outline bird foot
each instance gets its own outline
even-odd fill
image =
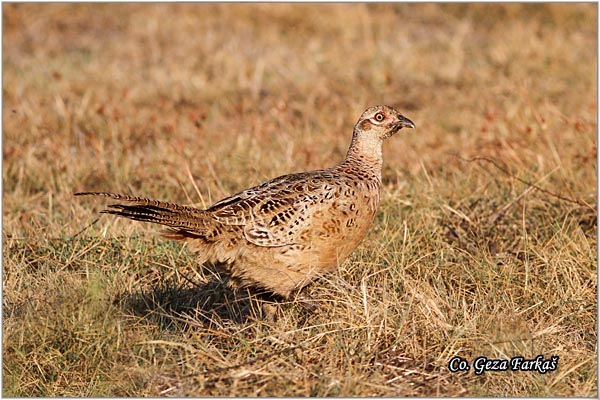
[[[318,310],[319,306],[317,301],[308,295],[303,293],[297,293],[294,299],[297,303],[298,304],[307,311],[311,313],[315,313]]]

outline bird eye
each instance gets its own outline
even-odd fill
[[[384,114],[380,112],[380,113],[375,114],[375,116],[374,117],[377,122],[381,122],[385,119],[385,115]]]

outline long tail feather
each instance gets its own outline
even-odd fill
[[[144,206],[153,206],[174,211],[188,211],[195,212],[204,211],[194,207],[178,205],[179,204],[165,202],[151,199],[132,196],[122,194],[118,194],[106,192],[78,192],[73,194],[76,196],[101,196],[110,198],[135,205]]]
[[[189,206],[184,206],[172,203],[126,195],[103,192],[81,192],[73,194],[76,196],[82,196],[87,195],[108,197],[126,204],[110,204],[106,209],[100,212],[140,221],[150,222],[198,234],[202,234],[206,227],[206,219],[207,215],[206,211]]]

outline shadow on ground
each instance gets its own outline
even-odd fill
[[[166,281],[158,286],[147,288],[133,293],[127,292],[120,294],[114,301],[125,311],[157,323],[166,329],[199,327],[208,328],[217,328],[232,324],[241,324],[254,320],[264,319],[264,306],[272,305],[278,300],[268,293],[257,293],[246,290],[230,290],[223,281],[215,278],[206,283],[181,284],[173,281]]]

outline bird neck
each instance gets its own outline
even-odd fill
[[[355,130],[352,139],[351,143],[346,156],[345,165],[356,167],[380,181],[381,179],[382,161],[382,139],[368,133]]]

